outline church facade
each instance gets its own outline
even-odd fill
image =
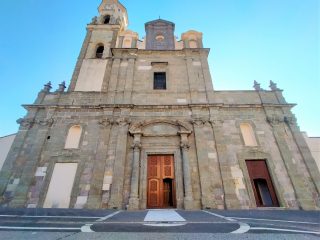
[[[145,23],[146,37],[140,41],[138,34],[127,29],[128,19],[126,8],[116,0],[103,0],[98,9],[99,13],[87,27],[87,33],[68,90],[63,82],[56,91],[51,91],[51,83],[46,84],[33,104],[24,105],[28,112],[24,118],[18,120],[20,127],[0,174],[0,205],[6,207],[76,208],[98,209],[102,208],[135,210],[151,208],[208,209],[245,209],[261,207],[277,207],[308,210],[319,209],[320,173],[290,109],[295,106],[286,102],[280,89],[271,81],[269,90],[263,90],[256,81],[253,90],[243,91],[214,91],[208,64],[209,49],[202,47],[202,33],[193,30],[183,33],[179,41],[174,37],[175,24],[161,19]]]

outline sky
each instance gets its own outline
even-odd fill
[[[268,89],[269,81],[274,80],[282,90],[287,102],[298,104],[293,110],[301,130],[307,132],[309,136],[320,136],[320,69],[319,65],[320,53],[319,33],[320,29],[320,0],[160,0],[122,0],[121,3],[127,8],[129,17],[129,29],[139,33],[140,38],[145,36],[144,23],[159,18],[171,21],[177,25],[175,33],[179,39],[182,33],[192,29],[203,32],[204,47],[210,48],[209,63],[215,90],[253,90],[253,81],[257,79],[263,89]],[[1,85],[0,100],[0,136],[10,135],[19,129],[16,120],[25,116],[26,112],[21,105],[33,103],[45,83],[52,81],[54,91],[63,80],[69,84],[86,32],[86,26],[96,14],[101,0],[0,0],[0,81]]]

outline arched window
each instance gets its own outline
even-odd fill
[[[241,123],[240,126],[241,131],[244,142],[246,146],[257,146],[257,143],[254,132],[251,125],[247,123]]]
[[[102,58],[103,56],[104,51],[104,47],[105,46],[101,45],[97,47],[96,54],[96,58]]]
[[[67,137],[65,144],[65,149],[75,149],[79,148],[79,144],[81,136],[82,130],[81,126],[77,125],[74,125],[69,129]]]
[[[110,15],[106,15],[104,19],[104,24],[109,24],[110,22],[111,16]]]
[[[194,40],[190,40],[189,43],[189,47],[192,48],[198,48],[197,42]]]
[[[125,39],[123,43],[123,48],[131,48],[131,40],[129,39]]]

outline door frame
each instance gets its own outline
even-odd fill
[[[148,148],[142,148],[141,151],[141,169],[140,167],[141,172],[139,181],[140,181],[139,189],[140,209],[147,209],[147,200],[148,182],[147,169],[148,155],[173,155],[174,166],[175,182],[176,208],[183,209],[183,203],[184,195],[183,186],[182,163],[182,158],[180,148],[175,146],[169,145],[171,146],[163,146],[156,148],[152,147]]]
[[[146,187],[147,195],[147,208],[150,209],[158,209],[156,208],[162,209],[171,208],[175,208],[177,207],[176,190],[176,179],[175,162],[174,155],[172,154],[148,154],[147,161],[147,189]],[[173,170],[173,174],[174,178],[172,180],[172,186],[171,184],[172,189],[171,198],[172,196],[173,206],[171,207],[159,207],[152,207],[148,206],[149,190],[149,184],[148,171],[149,157],[152,156],[157,156],[159,157],[168,156],[172,157],[173,165],[172,164]],[[161,173],[160,176],[161,177],[159,182],[160,200],[160,205],[163,205],[164,189],[164,185],[163,183],[165,179],[172,179],[170,178],[164,178]],[[163,170],[161,167],[162,166],[160,163],[160,172],[161,172],[162,174]]]
[[[242,171],[244,180],[245,187],[250,201],[247,207],[252,208],[257,208],[253,190],[251,186],[251,182],[246,164],[246,160],[254,160],[258,159],[265,160],[268,168],[271,179],[275,187],[275,190],[279,205],[282,207],[286,206],[286,200],[283,194],[294,190],[291,184],[284,187],[283,181],[280,180],[276,171],[275,170],[275,165],[273,157],[268,153],[263,151],[260,147],[256,148],[249,147],[244,149],[237,153],[238,163],[239,161],[239,166]],[[287,172],[283,173],[287,175]]]
[[[253,199],[256,207],[261,207],[265,208],[268,206],[259,206],[257,202],[259,201],[257,199],[259,194],[254,183],[254,179],[256,178],[251,178],[251,176],[247,166],[247,162],[254,161],[264,161],[268,175],[270,181],[264,178],[262,178],[266,180],[268,189],[271,197],[272,198],[273,206],[270,207],[281,207],[279,197],[276,186],[273,179],[272,174],[268,165],[268,163],[267,159],[246,159],[245,162],[247,174],[248,174],[248,178],[250,189],[252,191],[253,195]],[[272,189],[269,188],[272,187]],[[274,195],[274,199],[273,197]]]

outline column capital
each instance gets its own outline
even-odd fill
[[[190,124],[191,123],[195,126],[199,127],[203,127],[208,121],[207,119],[203,118],[194,118],[190,120]]]
[[[187,143],[183,142],[181,142],[180,147],[181,147],[183,151],[184,150],[188,151],[190,147],[191,146]]]
[[[132,147],[134,151],[139,151],[140,150],[142,146],[140,142],[135,142],[130,146]]]
[[[274,115],[270,116],[267,116],[266,121],[267,119],[267,121],[270,125],[275,126],[280,125],[285,122],[284,119],[284,117],[279,115]]]
[[[217,126],[221,126],[222,125],[224,121],[221,119],[210,119],[209,122],[211,125]]]
[[[99,119],[99,124],[105,127],[109,127],[107,126],[112,125],[115,123],[113,119],[111,118],[104,118],[100,120]]]
[[[41,126],[50,126],[48,127],[52,126],[53,122],[54,124],[54,120],[52,118],[49,118],[45,119],[37,119],[36,118],[35,123]]]
[[[131,120],[129,118],[121,117],[117,119],[116,122],[119,126],[126,126],[130,124],[131,122]]]
[[[34,119],[30,118],[21,118],[16,121],[21,127],[27,128],[31,128],[32,127],[34,123]]]

